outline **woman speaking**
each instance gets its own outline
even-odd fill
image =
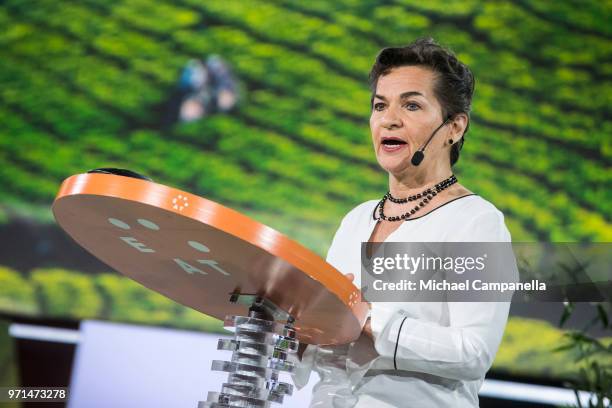
[[[383,49],[376,58],[369,77],[372,91],[370,125],[373,145],[378,163],[388,174],[389,190],[382,198],[361,203],[346,215],[335,235],[327,257],[328,262],[360,286],[361,242],[510,242],[511,237],[504,223],[503,214],[492,204],[463,186],[452,172],[452,166],[458,161],[469,125],[471,102],[474,89],[474,78],[469,68],[430,38],[420,39],[405,47]],[[321,375],[321,380],[314,389],[311,407],[478,407],[478,392],[498,349],[508,317],[509,302],[372,302],[370,317],[359,340],[349,346],[327,347],[309,346],[303,356],[300,371],[293,377],[298,386],[306,382],[311,367]]]

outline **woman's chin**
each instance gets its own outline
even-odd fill
[[[387,157],[379,158],[378,162],[381,168],[389,173],[396,174],[402,173],[404,171],[410,166],[411,166],[410,161],[410,157],[406,156],[391,159]]]

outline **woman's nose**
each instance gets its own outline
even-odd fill
[[[392,109],[388,109],[384,114],[382,118],[381,119],[381,126],[388,129],[395,127],[401,127],[402,123],[401,119],[397,113]]]

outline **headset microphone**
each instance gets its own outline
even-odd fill
[[[423,161],[425,154],[424,156],[424,151],[428,144],[429,144],[433,137],[438,131],[441,128],[450,120],[452,116],[448,116],[444,122],[432,133],[424,145],[418,150],[414,153],[411,159],[411,163],[415,166],[417,166]]]
[[[424,157],[424,154],[421,150],[417,150],[412,157],[411,162],[414,166],[418,166],[422,161]]]

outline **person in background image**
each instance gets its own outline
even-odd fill
[[[184,95],[179,110],[179,119],[183,122],[189,122],[201,119],[207,115],[211,109],[213,96],[210,87],[211,80],[208,68],[199,60],[193,59],[188,62],[182,72],[179,82],[179,90]]]
[[[193,59],[188,61],[183,69],[179,78],[176,94],[172,99],[178,106],[174,110],[175,119],[184,122],[193,122],[215,113],[230,113],[236,106],[238,102],[238,86],[229,66],[219,55],[211,55],[206,59],[206,63],[199,59]]]
[[[231,111],[236,105],[238,101],[238,89],[236,81],[227,63],[218,55],[210,55],[206,62],[206,66],[212,77],[213,92],[216,110],[221,113],[226,113]]]

